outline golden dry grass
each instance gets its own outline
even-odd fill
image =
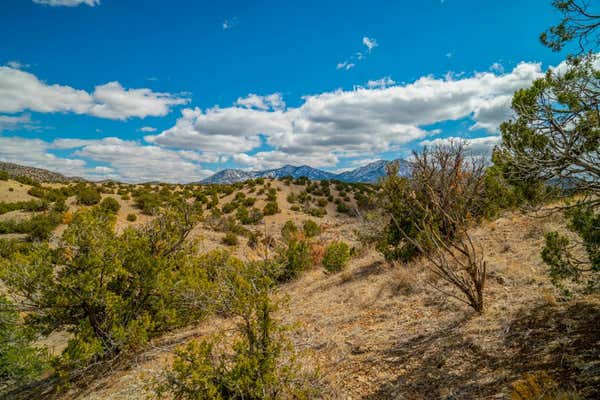
[[[0,180],[0,202],[9,203],[15,202],[24,201],[34,200],[36,198],[26,192],[32,187],[25,185],[13,180],[8,180],[6,181]],[[8,190],[12,188],[12,191]]]

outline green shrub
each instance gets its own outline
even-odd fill
[[[320,207],[326,207],[328,203],[328,200],[325,198],[319,198],[317,201],[317,205]]]
[[[572,239],[557,232],[550,232],[545,235],[545,243],[541,254],[544,261],[549,267],[550,276],[553,283],[558,287],[564,289],[562,282],[567,278],[578,283],[583,277],[587,277],[588,291],[600,291],[600,213],[592,206],[580,202],[565,210],[565,217],[569,220],[568,229],[578,235],[587,254],[587,263],[582,263],[580,257],[573,253]],[[593,274],[585,274],[586,270]]]
[[[50,236],[52,232],[62,221],[62,217],[61,213],[51,212],[33,216],[32,218],[25,222],[27,232],[30,240],[47,240]]]
[[[27,193],[32,196],[39,198],[44,198],[46,195],[46,190],[39,186],[34,186],[29,189]]]
[[[338,272],[345,268],[350,258],[350,249],[348,245],[344,242],[335,242],[327,246],[322,262],[322,263],[326,270],[331,273]]]
[[[296,239],[298,234],[298,229],[293,221],[289,220],[287,221],[286,221],[281,230],[281,234],[284,241],[288,242],[288,241]]]
[[[327,214],[327,212],[325,208],[314,208],[314,207],[308,209],[308,214],[312,216],[321,218]]]
[[[337,205],[336,210],[338,213],[342,213],[346,214],[350,212],[350,209],[345,202],[339,202]]]
[[[309,268],[313,262],[310,247],[310,243],[306,240],[290,240],[280,254],[280,257],[282,268],[277,280],[285,282],[299,277],[301,273]]]
[[[466,142],[456,141],[446,145],[437,146],[413,153],[412,175],[408,178],[398,176],[399,164],[393,163],[388,165],[387,175],[381,182],[380,204],[387,218],[387,222],[381,224],[383,231],[377,233],[375,240],[379,251],[389,260],[397,259],[408,261],[420,253],[419,247],[426,252],[432,250],[433,243],[430,239],[433,233],[441,240],[453,240],[459,230],[461,233],[467,223],[482,216],[482,210],[484,195],[484,163],[479,159],[466,157]]]
[[[141,210],[143,214],[149,215],[153,215],[157,213],[162,205],[162,202],[159,197],[155,194],[147,192],[144,192],[135,197],[135,206]]]
[[[49,366],[49,357],[43,350],[32,345],[33,340],[35,339],[34,332],[27,328],[23,328],[20,322],[18,313],[14,311],[14,307],[4,296],[0,296],[0,397],[8,391],[21,385],[26,384],[39,377]]]
[[[297,197],[293,192],[289,194],[288,194],[286,198],[287,202],[291,204],[295,203],[297,201]]]
[[[263,209],[263,214],[266,216],[277,214],[280,211],[277,202],[273,201],[268,201],[270,202],[267,202]]]
[[[225,214],[228,214],[235,210],[238,206],[237,203],[233,202],[229,202],[229,203],[224,204],[222,208],[222,212]]]
[[[48,209],[48,203],[43,200],[29,200],[31,201],[26,201],[11,203],[0,203],[0,215],[7,213],[11,211],[20,210],[35,212],[44,211]]]
[[[228,268],[220,269],[226,290],[221,303],[216,307],[243,322],[236,325],[238,336],[230,351],[223,350],[215,341],[218,336],[211,340],[189,342],[186,346],[177,350],[172,367],[167,371],[165,380],[156,387],[158,398],[166,397],[184,400],[245,399],[305,399],[318,397],[318,393],[303,378],[299,371],[299,366],[294,360],[293,348],[284,336],[285,328],[272,318],[276,307],[268,296],[272,283],[262,264],[249,263],[232,270]]]
[[[321,233],[321,229],[319,225],[315,222],[312,220],[306,220],[303,225],[303,231],[306,237],[313,237],[317,236]]]
[[[270,202],[276,202],[277,198],[276,189],[272,188],[269,188],[269,190],[267,194],[267,201]]]
[[[294,205],[290,207],[291,211],[300,211],[300,206],[296,205]]]
[[[99,203],[101,199],[100,193],[94,188],[87,188],[87,187],[77,192],[76,196],[78,204],[83,205],[94,205]]]
[[[72,335],[57,364],[60,369],[78,369],[118,354],[139,349],[150,339],[171,328],[180,326],[195,320],[206,313],[206,309],[198,305],[193,307],[182,306],[181,293],[206,293],[208,282],[203,260],[195,256],[196,250],[190,245],[182,241],[195,224],[195,217],[184,210],[168,209],[143,229],[126,228],[120,235],[114,232],[115,215],[101,212],[98,208],[78,210],[55,249],[43,242],[35,245],[26,253],[13,253],[4,263],[0,276],[10,294],[21,293],[31,316],[26,320],[29,327],[47,333],[69,330]]]
[[[67,211],[68,209],[68,207],[64,199],[60,199],[56,201],[53,206],[53,210],[56,212],[63,213]]]
[[[105,212],[114,214],[118,212],[120,208],[120,205],[117,200],[111,197],[105,197],[100,203],[99,207]]]
[[[248,240],[247,244],[249,248],[255,249],[258,245],[259,241],[262,234],[261,232],[254,232],[252,231],[247,234]]]
[[[250,211],[244,206],[240,206],[237,211],[236,216],[240,222],[245,225],[252,224],[256,224],[260,222],[263,217],[263,213],[259,210],[253,207]]]
[[[230,246],[236,246],[238,243],[238,239],[237,235],[233,232],[227,232],[225,236],[223,237],[222,242],[224,244]]]
[[[5,171],[0,171],[0,180],[1,180],[5,181],[9,179],[9,176],[7,172]]]
[[[10,220],[0,221],[0,233],[15,233],[28,234],[29,240],[34,241],[40,241],[47,240],[50,236],[52,232],[62,221],[62,214],[52,211],[41,214],[34,215],[29,219],[20,221]]]
[[[127,221],[131,222],[135,222],[137,219],[137,215],[132,213],[129,213],[126,218],[127,220]]]

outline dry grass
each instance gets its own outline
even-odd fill
[[[277,296],[288,301],[277,317],[296,328],[290,336],[300,353],[303,365],[320,370],[322,384],[328,387],[323,397],[338,399],[509,399],[513,384],[527,373],[546,373],[564,389],[577,389],[583,398],[600,398],[600,297],[589,295],[566,300],[551,284],[540,256],[544,232],[562,228],[562,219],[554,214],[546,217],[508,213],[497,220],[485,223],[469,232],[483,248],[489,271],[485,296],[485,312],[479,316],[465,306],[433,290],[428,283],[435,279],[428,271],[425,260],[418,260],[408,265],[389,265],[373,249],[361,249],[343,273],[327,275],[317,265],[298,280],[282,286]],[[230,327],[232,321],[213,319],[198,326],[176,332],[157,340],[147,352],[136,357],[132,364],[115,370],[94,382],[83,392],[71,392],[66,398],[89,399],[139,399],[148,393],[148,381],[170,362],[174,347],[192,338],[203,337]],[[321,219],[292,211],[285,198],[290,191],[302,189],[276,182],[281,213],[265,218],[265,224],[255,228],[277,237],[285,220],[292,219],[299,226],[305,219],[312,219],[325,226],[312,250],[318,255],[326,243],[340,239],[358,247],[353,232],[361,227],[355,219],[336,216],[334,212]],[[220,247],[221,234],[197,226],[192,236],[201,240],[201,250]],[[248,259],[262,257],[260,251],[250,250],[243,242],[234,250],[238,256]],[[122,207],[119,213],[119,226],[126,226],[125,215],[140,212],[116,196]],[[255,207],[262,207],[264,201],[258,200]],[[221,205],[234,197],[221,199]]]
[[[15,202],[24,201],[34,200],[35,198],[27,193],[30,188],[30,186],[22,184],[16,181],[12,180],[8,180],[6,181],[0,180],[0,202],[9,203]],[[12,188],[12,191],[8,190]]]
[[[320,371],[322,383],[328,388],[323,397],[341,399],[509,399],[512,384],[528,372],[544,371],[565,388],[575,387],[589,399],[600,394],[600,299],[596,296],[581,296],[574,300],[565,300],[549,283],[545,268],[539,255],[541,238],[530,231],[550,228],[554,221],[514,215],[510,215],[476,229],[472,233],[484,247],[490,271],[486,296],[486,312],[478,316],[464,306],[430,289],[425,283],[429,277],[423,260],[407,265],[388,265],[375,252],[369,251],[351,262],[347,270],[336,275],[326,275],[318,268],[308,271],[301,279],[281,287],[279,294],[288,301],[278,317],[295,327],[291,339],[302,354],[303,363]],[[78,398],[95,399],[135,399],[146,393],[147,379],[169,363],[171,347],[162,351],[153,350],[142,356],[133,368],[120,371],[98,382]],[[196,328],[168,336],[162,340],[181,343],[192,337],[201,337],[228,325],[227,321],[215,320]]]

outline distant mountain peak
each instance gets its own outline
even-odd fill
[[[391,161],[383,160],[378,160],[352,170],[337,174],[330,172],[321,170],[307,165],[295,166],[287,164],[279,168],[256,171],[247,171],[239,169],[225,169],[216,173],[200,182],[208,185],[217,183],[226,184],[238,182],[261,177],[266,178],[279,178],[290,176],[294,178],[298,178],[304,176],[312,180],[339,180],[347,182],[354,182],[373,183],[378,181],[382,177],[386,175],[386,166],[391,162],[397,161],[400,165],[399,175],[406,176],[410,174],[411,168],[409,161],[401,159]]]

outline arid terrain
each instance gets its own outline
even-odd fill
[[[267,180],[276,191],[280,212],[251,227],[279,239],[284,221],[292,220],[299,225],[306,219],[314,219],[323,229],[313,244],[322,247],[333,241],[344,240],[355,248],[355,254],[345,271],[328,275],[320,265],[315,265],[298,279],[280,286],[276,294],[283,304],[275,316],[291,328],[290,335],[304,369],[317,373],[326,399],[509,399],[513,382],[523,379],[524,374],[546,373],[563,386],[575,388],[590,399],[600,395],[600,300],[598,296],[579,294],[569,299],[550,283],[546,265],[541,261],[540,250],[545,232],[562,228],[561,216],[545,212],[504,212],[498,219],[487,221],[472,230],[471,235],[484,252],[488,273],[485,295],[485,312],[480,316],[463,304],[437,291],[434,286],[452,290],[430,274],[425,258],[405,264],[386,262],[373,247],[359,243],[356,235],[363,227],[360,218],[337,213],[333,203],[327,204],[327,215],[318,219],[292,209],[286,198],[290,193],[302,191],[302,186]],[[189,341],[218,333],[226,336],[234,321],[212,317],[196,326],[191,326],[152,341],[147,350],[91,381],[88,386],[70,390],[65,397],[77,399],[137,399],[152,394],[151,385],[170,362],[174,348]],[[199,240],[201,252],[226,247],[241,259],[252,260],[266,256],[263,248],[250,249],[243,237],[237,246],[226,246],[221,241],[223,235],[201,223],[192,231],[191,240]],[[117,229],[147,223],[153,217],[142,214],[132,201],[113,194],[103,194],[119,201]],[[0,182],[0,198],[5,202],[32,200],[27,193],[28,186],[14,181]],[[67,336],[58,334],[47,338],[44,343],[56,352],[64,348]],[[219,199],[224,205],[236,197],[237,190]],[[14,211],[0,218],[23,217],[28,213]],[[73,199],[68,199],[69,213],[79,207]],[[127,221],[126,216],[133,213],[139,218],[134,222]],[[261,209],[266,202],[260,198],[254,205]],[[54,233],[60,233],[65,225],[59,225]],[[248,189],[240,189],[249,197]]]

